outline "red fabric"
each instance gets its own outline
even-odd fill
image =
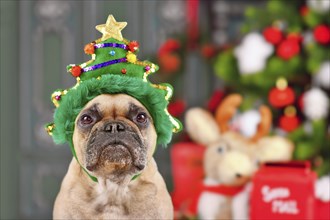
[[[242,191],[244,187],[245,186],[224,186],[226,185],[209,186],[203,185],[203,190],[201,191],[206,191],[223,195],[228,196],[233,196]]]
[[[196,191],[190,204],[188,208],[188,213],[192,215],[197,215],[197,208],[199,199],[202,193],[208,191],[206,192],[210,192],[226,196],[231,197],[235,195],[243,190],[244,186],[227,186],[223,185],[211,186],[204,185],[204,183],[200,183],[198,190]]]

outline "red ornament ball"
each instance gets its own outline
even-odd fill
[[[128,45],[128,47],[129,51],[133,52],[137,51],[139,47],[139,43],[136,41],[131,41]]]
[[[303,39],[303,38],[300,33],[293,33],[295,32],[288,34],[287,36],[287,40],[292,41],[294,41],[299,44],[302,43]]]
[[[82,72],[82,68],[79,66],[73,66],[70,71],[73,76],[75,77],[79,77],[80,76]]]
[[[201,49],[201,54],[204,56],[202,57],[209,58],[213,57],[216,53],[216,49],[214,45],[208,44],[206,45],[204,45]]]
[[[289,88],[291,87],[287,87],[283,89],[273,88],[270,92],[268,98],[270,104],[274,107],[280,108],[291,104],[293,103],[295,99],[295,95],[293,89]]]
[[[158,60],[160,68],[160,69],[163,73],[170,74],[175,72],[179,70],[181,63],[181,61],[178,55],[170,53],[168,53],[159,57]]]
[[[162,44],[158,51],[158,56],[161,56],[168,53],[173,52],[179,49],[180,49],[181,46],[179,41],[175,39],[168,39],[167,41]]]
[[[304,109],[304,93],[300,95],[298,99],[298,105],[299,109],[302,109],[300,110]]]
[[[299,126],[300,122],[299,118],[295,115],[293,116],[289,116],[283,115],[279,120],[279,127],[285,131],[290,132],[294,130]]]
[[[90,44],[86,44],[84,48],[84,52],[87,54],[91,55],[95,53],[94,44],[92,43],[88,43]]]
[[[285,60],[288,60],[295,56],[295,55],[299,54],[300,50],[300,46],[298,42],[295,40],[285,39],[287,40],[282,41],[277,48],[276,52],[278,56]]]
[[[263,35],[266,40],[267,41],[272,44],[276,45],[276,44],[280,43],[283,37],[283,35],[280,29],[275,27],[267,27],[265,30],[264,28]]]
[[[306,6],[302,6],[300,9],[300,12],[301,16],[306,16],[309,12],[309,8],[305,5]]]
[[[186,103],[182,100],[176,100],[176,101],[169,103],[168,107],[168,111],[172,116],[177,117],[181,116],[185,110],[186,108]]]
[[[223,98],[225,94],[222,90],[218,90],[214,91],[211,97],[208,101],[207,106],[208,108],[212,113],[215,112],[220,103]]]
[[[314,30],[314,38],[318,43],[322,44],[326,44],[330,43],[330,27],[327,25],[318,25]]]
[[[121,71],[122,74],[126,74],[127,72],[127,71],[124,67]]]

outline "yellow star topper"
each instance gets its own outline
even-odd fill
[[[113,15],[109,15],[107,19],[106,24],[97,25],[96,28],[97,30],[103,34],[102,38],[100,39],[103,41],[108,39],[111,38],[111,37],[116,39],[122,41],[123,39],[121,32],[121,31],[127,24],[127,22],[116,22],[115,17],[114,19]]]

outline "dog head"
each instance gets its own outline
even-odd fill
[[[152,118],[147,110],[139,101],[132,97],[125,94],[118,94],[112,95],[108,94],[104,94],[96,97],[86,104],[77,117],[75,121],[75,128],[73,136],[73,142],[76,153],[81,165],[93,175],[97,177],[109,178],[115,180],[120,181],[120,179],[140,173],[146,167],[147,163],[151,158],[155,148],[157,139],[157,135]]]

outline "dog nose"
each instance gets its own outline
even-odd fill
[[[136,165],[136,166],[140,171],[144,169],[145,167],[145,165],[141,164],[140,165]]]
[[[122,123],[118,122],[113,122],[109,123],[104,126],[104,130],[105,132],[116,133],[125,131],[125,127]]]
[[[236,177],[239,178],[243,176],[239,173],[236,173]]]

